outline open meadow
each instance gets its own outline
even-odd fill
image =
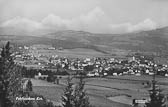
[[[152,89],[144,84],[147,82],[151,82],[152,78],[152,76],[146,76],[148,75],[142,76],[136,76],[126,75],[124,76],[111,76],[104,78],[86,78],[84,79],[85,83],[85,89],[89,97],[89,100],[91,104],[97,107],[130,107],[133,99],[149,99],[149,94],[148,90]],[[61,100],[61,96],[63,93],[64,88],[66,84],[66,77],[62,77],[62,78],[59,85],[40,80],[32,79],[33,84],[33,88],[34,92],[40,94],[54,102],[56,104],[60,104]],[[168,95],[168,78],[158,76],[156,79],[158,83],[159,84],[157,84],[162,91],[165,95]],[[79,80],[75,78],[71,81],[75,83]]]
[[[91,49],[77,48],[75,49],[71,49],[57,50],[47,50],[43,49],[35,50],[30,51],[35,55],[38,55],[39,54],[48,56],[57,55],[60,57],[75,58],[82,58],[91,57],[102,56],[102,57],[106,56],[105,54]]]

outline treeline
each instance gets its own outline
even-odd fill
[[[45,70],[39,69],[33,69],[29,68],[29,69],[25,67],[23,67],[22,70],[22,76],[26,78],[34,78],[36,74],[37,76],[40,72],[42,76],[43,75],[47,75],[49,76],[52,75],[69,75],[69,74],[66,70],[62,71],[57,71],[49,70],[45,69],[47,70],[43,69]]]

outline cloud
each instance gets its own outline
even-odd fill
[[[65,19],[61,17],[54,14],[49,14],[47,17],[43,18],[40,22],[29,19],[21,17],[17,17],[6,21],[1,24],[1,27],[11,27],[19,29],[23,29],[29,31],[34,31],[40,29],[53,29],[57,31],[58,30],[80,30],[97,33],[120,33],[131,32],[147,30],[151,30],[156,28],[157,26],[155,22],[150,19],[146,19],[143,21],[139,23],[133,25],[132,23],[128,23],[114,24],[111,23],[110,19],[100,7],[96,7],[85,14],[81,14],[80,16],[72,18],[73,19]]]
[[[10,27],[20,29],[31,31],[38,29],[42,29],[42,24],[36,21],[31,20],[26,18],[25,18],[18,17],[14,18],[10,20],[8,20],[6,21],[1,24],[1,27]]]
[[[97,7],[95,8],[86,14],[82,15],[78,18],[80,18],[80,22],[81,21],[84,23],[89,23],[101,21],[99,20],[102,19],[105,15],[104,11],[99,7]]]
[[[57,28],[62,28],[63,29],[67,27],[71,22],[72,21],[64,19],[59,16],[53,15],[55,14],[51,14],[49,15],[43,19],[41,23],[44,24],[42,25],[50,28],[54,28],[52,27]]]
[[[157,26],[155,22],[150,19],[147,19],[142,22],[135,25],[130,26],[128,29],[129,32],[137,31],[148,30],[156,29]]]
[[[116,24],[111,24],[109,25],[112,30],[118,32],[130,32],[143,31],[155,29],[157,28],[157,24],[153,21],[150,19],[145,19],[145,20],[139,23],[134,25],[130,23]]]
[[[100,7],[97,7],[93,9],[88,12],[88,13],[80,15],[79,17],[75,18],[72,19],[69,28],[71,27],[71,28],[75,29],[84,30],[91,32],[99,32],[100,30],[100,28],[102,28],[106,26],[107,25],[107,21],[109,21],[108,17],[105,13]],[[100,25],[102,26],[97,26]]]
[[[80,16],[72,18],[73,19],[66,19],[62,18],[59,16],[52,14],[49,15],[43,19],[41,23],[43,24],[43,26],[52,28],[53,27],[57,29],[63,29],[80,30],[86,30],[92,32],[92,31],[96,31],[97,27],[98,28],[97,24],[101,24],[102,25],[106,22],[103,20],[106,20],[106,16],[104,12],[100,7],[97,7],[91,10],[87,13],[85,14],[81,14]]]

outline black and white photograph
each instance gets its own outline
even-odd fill
[[[168,0],[0,0],[0,107],[168,107]]]

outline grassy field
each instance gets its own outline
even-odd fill
[[[60,57],[75,58],[81,58],[92,57],[90,58],[95,57],[104,57],[108,55],[91,49],[79,48],[74,48],[76,49],[71,49],[57,50],[47,50],[43,49],[37,50],[32,50],[32,52],[36,55],[40,54],[48,56],[57,55]]]
[[[149,97],[149,95],[148,90],[151,89],[146,87],[141,83],[145,83],[147,81],[151,81],[152,77],[150,76],[141,76],[137,77],[133,76],[115,76],[117,77],[98,78],[86,78],[85,81],[85,88],[87,93],[89,97],[89,102],[90,100],[91,104],[96,106],[97,107],[130,107],[130,105],[129,105],[132,101],[132,99],[141,99],[145,98],[148,99]],[[60,81],[60,85],[52,84],[54,83],[49,83],[45,81],[32,79],[33,85],[34,86],[33,88],[34,92],[42,95],[54,102],[55,104],[59,104],[61,101],[61,96],[63,93],[64,88],[66,84],[66,77],[63,77]],[[168,78],[156,77],[156,79],[160,88],[165,95],[168,95]],[[114,100],[118,100],[116,96],[122,96],[122,98],[118,99],[120,101],[119,102],[110,100],[109,98],[112,97],[116,97],[116,99]],[[73,79],[73,81],[74,83],[78,81],[78,79]]]

